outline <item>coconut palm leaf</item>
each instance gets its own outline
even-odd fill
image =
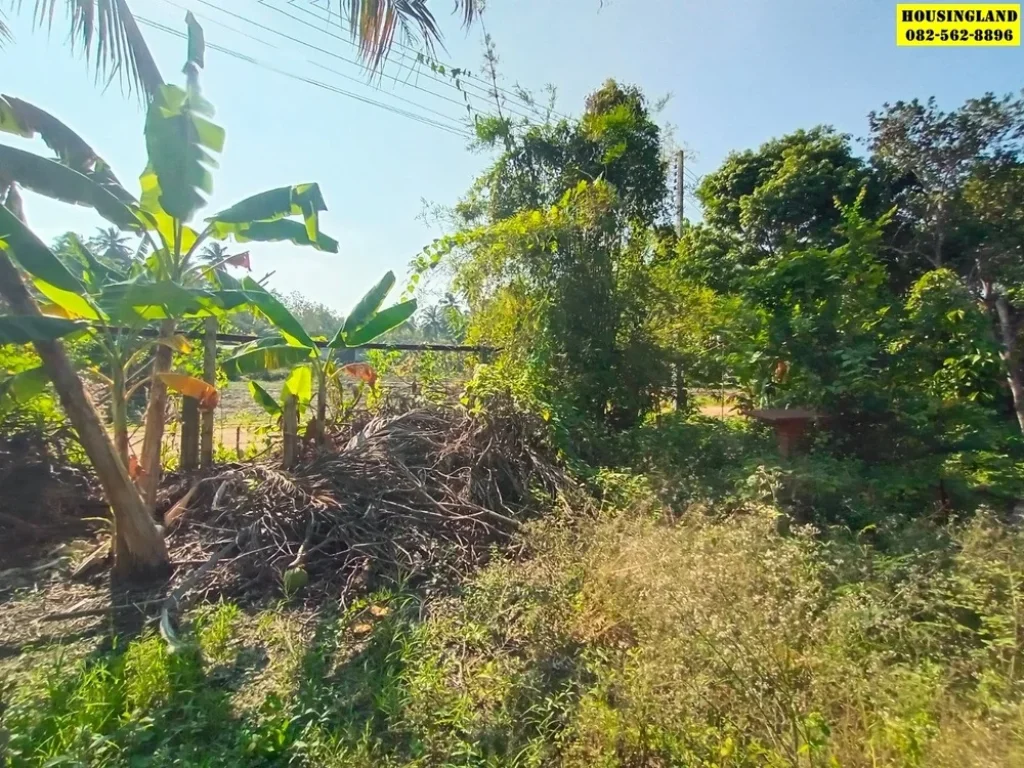
[[[70,41],[73,52],[83,50],[98,79],[103,78],[108,83],[117,78],[129,92],[134,90],[151,100],[164,81],[126,0],[35,0],[33,6],[34,26],[51,28],[58,6],[62,6],[70,26]],[[398,32],[411,43],[421,45],[430,53],[443,38],[434,16],[428,8],[428,0],[337,0],[343,19],[348,23],[365,63],[376,72],[386,61]],[[460,13],[463,25],[468,26],[475,20],[483,5],[482,0],[455,0],[455,12]],[[0,21],[0,44],[11,37],[9,29]],[[9,5],[20,11],[23,0],[10,0]]]
[[[94,70],[97,78],[111,83],[116,77],[129,92],[134,90],[150,99],[164,81],[126,0],[35,0],[33,10],[34,27],[52,29],[54,18],[60,5],[70,25],[69,40],[72,52],[84,51],[87,60]],[[12,0],[12,6],[21,9],[21,0]]]
[[[440,43],[442,37],[435,18],[427,6],[428,0],[339,0],[340,11],[348,22],[354,39],[358,41],[360,52],[366,62],[373,70],[377,70],[388,57],[397,30],[410,42],[422,44],[430,53],[436,43]],[[478,14],[482,4],[479,0],[455,0],[455,11],[461,11],[463,24],[468,27]]]

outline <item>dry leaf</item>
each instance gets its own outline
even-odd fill
[[[390,609],[386,607],[382,606],[377,606],[375,605],[370,607],[370,612],[372,616],[380,618],[385,617],[390,614]]]
[[[351,377],[359,379],[368,383],[372,387],[376,385],[377,378],[377,374],[373,366],[367,363],[351,363],[341,367],[341,370]]]
[[[213,410],[219,402],[219,394],[216,388],[204,381],[184,374],[172,373],[162,373],[158,375],[168,388],[181,394],[198,400],[200,409],[205,410]]]
[[[371,624],[367,623],[362,623],[354,626],[353,629],[354,634],[359,635],[363,635],[367,634],[372,631],[373,628]]]

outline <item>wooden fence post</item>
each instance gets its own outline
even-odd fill
[[[298,416],[297,399],[293,394],[289,394],[284,397],[283,410],[283,465],[285,469],[290,469],[294,464],[297,456],[298,442]]]
[[[180,461],[181,469],[187,471],[194,470],[198,465],[199,433],[199,419],[200,415],[198,402],[194,397],[182,396],[182,419]]]
[[[205,334],[204,341],[204,372],[203,377],[206,382],[212,385],[216,385],[216,367],[217,341],[216,337],[218,326],[217,318],[211,316],[204,319]],[[201,417],[202,421],[200,440],[200,462],[202,467],[209,468],[213,462],[213,439],[215,414],[214,409],[203,410]]]

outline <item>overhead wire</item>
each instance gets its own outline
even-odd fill
[[[446,117],[452,124],[447,123],[364,96],[315,79],[279,68],[234,49],[207,41],[207,47],[247,63],[275,73],[369,105],[374,106],[403,117],[466,139],[471,139],[472,135],[468,130],[461,126],[450,117]],[[187,39],[187,34],[169,26],[142,16],[137,16],[139,23],[182,39]],[[409,102],[422,109],[433,110],[413,102]],[[396,95],[391,97],[406,101],[410,101]]]
[[[358,68],[365,68],[361,62],[343,56],[330,49],[324,48],[219,6],[207,0],[193,0],[200,4],[302,47],[354,66]],[[310,62],[352,81],[386,94],[403,101],[437,113],[437,111],[411,101],[391,91],[386,91],[362,79],[346,75],[316,62]],[[303,26],[322,32],[328,36],[346,43],[353,42],[342,36],[336,35],[318,29],[314,26],[268,4],[258,3],[270,10],[275,10],[290,19]],[[462,108],[466,107],[466,102],[456,100],[414,83],[403,83],[408,87],[413,88],[431,96],[448,101]],[[510,109],[508,110],[529,121],[531,116]],[[180,8],[185,7],[170,0],[161,0],[167,4]],[[220,20],[205,16],[215,24],[221,24]],[[277,46],[265,41],[260,42],[280,50]],[[451,116],[446,115],[447,119],[454,120]]]
[[[381,71],[381,77],[386,77],[395,83],[420,90],[463,107],[473,107],[468,100],[490,98],[491,92],[471,93],[455,84],[437,76],[427,70],[421,70],[425,77],[431,81],[452,89],[464,96],[464,100],[460,101],[444,94],[423,87],[418,82],[414,83],[407,80],[400,80],[395,72],[387,76]],[[266,8],[277,12],[299,25],[318,32],[338,41],[355,46],[354,42],[345,36],[337,34],[302,20],[269,3],[259,0],[259,4]],[[506,103],[501,104],[503,109],[527,121],[534,121],[540,115],[531,115],[512,108]],[[411,72],[423,63],[415,60],[407,64]],[[360,62],[338,56],[342,60],[361,67]],[[481,87],[466,83],[478,91],[482,90]],[[307,13],[312,13],[296,6],[291,6]],[[316,18],[326,22],[322,17],[312,14]],[[477,111],[481,111],[477,106]]]
[[[354,63],[349,60],[334,54],[328,50],[314,46],[284,34],[276,30],[215,6],[203,0],[197,0],[201,3],[267,31],[325,54],[347,62]],[[450,115],[414,101],[398,94],[378,89],[378,91],[390,97],[427,111],[455,124],[462,131],[469,132],[465,126]],[[226,24],[219,20],[203,14],[196,14],[214,24],[258,42],[275,50],[283,50],[275,44],[240,31]],[[311,59],[306,61],[350,81],[363,86],[369,86],[366,81],[323,65]],[[187,11],[186,7],[171,0],[161,0],[167,4]]]
[[[539,115],[543,115],[547,110],[522,98],[521,94],[490,82],[473,74],[464,68],[456,68],[449,62],[434,60],[438,64],[444,66],[448,70],[457,69],[461,72],[460,78],[467,81],[477,81],[483,85],[474,87],[485,92],[488,97],[494,96],[496,92],[512,99],[516,105],[529,109]],[[330,26],[332,19],[329,2],[326,6],[322,6],[315,0],[310,0],[300,5],[300,0],[288,0],[287,5],[319,20]],[[412,65],[422,63],[423,52],[396,40],[391,43],[393,49],[399,49],[398,54]],[[318,31],[324,31],[306,22],[302,22],[295,17],[273,6],[266,0],[256,0],[259,4],[271,9],[278,10],[285,16]],[[358,49],[358,44],[352,39],[351,28],[348,28],[349,37],[336,36],[342,41]],[[327,17],[308,9],[306,5],[327,11]],[[435,80],[451,87],[457,87],[445,80],[434,77]],[[569,117],[551,109],[551,114],[561,118]],[[338,28],[344,30],[339,14],[337,21]]]

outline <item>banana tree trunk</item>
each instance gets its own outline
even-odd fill
[[[994,297],[994,302],[1003,349],[1001,353],[1007,372],[1007,380],[1011,391],[1014,408],[1020,429],[1024,432],[1024,375],[1022,375],[1020,353],[1017,335],[1017,324],[1013,315],[1013,311],[1006,297],[1000,292]]]
[[[216,344],[217,338],[218,322],[216,317],[207,317],[204,322],[205,329],[204,348],[204,380],[211,385],[216,385],[216,361],[217,351]],[[213,465],[213,448],[214,422],[215,414],[214,409],[203,409],[201,416],[200,459],[201,467],[208,468]]]
[[[112,510],[115,526],[114,577],[124,580],[145,580],[169,575],[170,565],[164,539],[147,511],[94,407],[61,343],[57,341],[34,343],[46,371],[53,383],[59,399],[94,469]],[[41,312],[22,281],[18,272],[6,254],[0,250],[0,292],[16,315],[40,316]]]
[[[321,368],[319,374],[317,401],[317,409],[315,426],[316,430],[316,444],[320,446],[324,445],[326,440],[326,421],[327,399],[327,377]]]
[[[111,413],[113,425],[114,441],[118,456],[125,467],[129,467],[129,449],[127,408],[125,382],[123,369],[115,363],[112,374],[111,399]]]
[[[145,417],[145,427],[141,461],[141,473],[140,484],[144,501],[149,509],[153,509],[160,480],[161,468],[161,450],[165,424],[167,400],[167,388],[159,374],[170,372],[173,350],[165,344],[156,344],[155,349],[150,392]],[[161,338],[170,339],[175,331],[175,322],[172,318],[162,321],[160,328]]]

